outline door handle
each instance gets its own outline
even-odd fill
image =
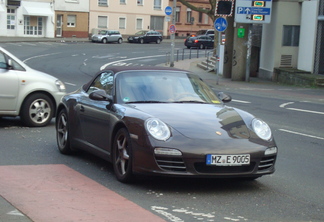
[[[81,112],[84,112],[85,110],[84,106],[81,106],[80,109]]]

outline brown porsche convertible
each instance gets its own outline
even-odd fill
[[[122,182],[128,182],[138,174],[197,177],[243,177],[249,179],[254,179],[274,172],[277,153],[277,147],[270,129],[265,122],[242,110],[224,105],[230,101],[231,97],[221,92],[216,95],[199,77],[187,71],[172,68],[154,67],[108,67],[98,73],[80,89],[63,97],[58,109],[56,120],[56,129],[58,149],[62,154],[69,154],[79,149],[89,152],[111,162],[118,180]]]

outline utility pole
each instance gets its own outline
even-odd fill
[[[171,50],[170,63],[170,67],[174,67],[174,59],[175,43],[175,33],[171,33]],[[173,0],[173,4],[172,17],[172,25],[175,26],[176,20],[176,5],[177,1],[175,0]]]

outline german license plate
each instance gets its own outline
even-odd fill
[[[234,166],[249,165],[250,163],[250,154],[232,155],[218,155],[208,154],[206,157],[206,163],[207,165],[226,166]]]

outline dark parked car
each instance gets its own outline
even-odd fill
[[[254,179],[274,172],[277,153],[277,147],[270,129],[265,122],[242,110],[227,106],[223,103],[231,101],[231,97],[223,93],[216,94],[197,76],[187,71],[172,68],[156,67],[108,67],[98,73],[78,90],[63,97],[56,119],[56,131],[58,148],[61,153],[68,154],[79,149],[87,151],[111,162],[118,180],[122,182],[128,182],[137,174],[197,177],[244,177],[248,179]]]
[[[192,48],[197,48],[201,49],[208,48],[213,48],[214,46],[214,39],[213,39],[210,37],[205,35],[201,35],[199,36],[189,37],[185,39],[184,45],[189,49]]]
[[[133,43],[142,43],[140,44],[154,42],[158,44],[160,44],[163,38],[162,37],[161,33],[156,31],[140,31],[134,34],[136,35],[133,36],[129,36],[128,38],[128,42]]]

